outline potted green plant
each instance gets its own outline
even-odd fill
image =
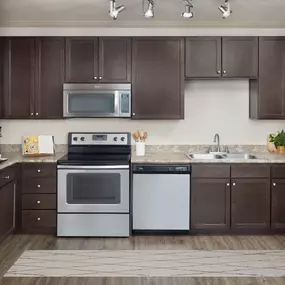
[[[278,132],[278,134],[274,136],[275,135],[270,134],[269,139],[270,142],[274,143],[277,148],[277,149],[281,154],[285,154],[285,133],[283,129],[282,131]]]

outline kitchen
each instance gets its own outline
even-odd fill
[[[160,248],[159,239],[164,240],[170,247],[181,240],[190,247],[195,237],[201,242],[205,237],[211,244],[219,234],[227,245],[220,243],[217,249],[238,249],[241,242],[243,250],[269,250],[275,248],[283,252],[285,222],[284,201],[285,156],[267,151],[267,135],[283,129],[284,111],[283,64],[285,36],[276,28],[270,31],[263,29],[256,31],[254,25],[248,30],[236,30],[218,29],[214,32],[195,29],[191,32],[181,29],[178,35],[170,28],[167,38],[164,30],[157,28],[138,37],[132,29],[103,32],[82,28],[80,38],[77,29],[51,28],[28,28],[21,34],[21,28],[4,28],[0,31],[1,63],[1,123],[2,129],[1,154],[9,160],[1,164],[0,200],[1,208],[0,237],[3,247],[11,248],[17,236],[24,247],[29,242],[34,250],[49,250],[43,245],[49,240],[56,245],[50,249],[99,249],[102,238],[106,244],[121,242],[129,249],[140,239],[147,244],[152,238],[156,247]],[[21,153],[21,139],[26,135],[53,135],[55,143],[55,156],[24,158]],[[130,137],[137,129],[148,131],[145,156],[136,156],[136,142]],[[1,272],[4,281],[17,275],[25,279],[16,264],[8,271],[15,261],[9,258],[9,267]],[[73,246],[76,242],[76,238],[87,244],[86,248]],[[23,254],[33,254],[29,251],[16,251],[16,259]],[[263,235],[268,235],[264,246],[260,246]],[[126,11],[121,11],[116,22],[120,26],[120,19]],[[271,273],[264,277],[279,277],[280,273]],[[162,276],[148,271],[145,276]],[[42,273],[45,277],[54,276],[54,273]],[[239,11],[237,7],[227,21]],[[238,242],[231,248],[231,239]],[[124,246],[112,247],[121,251]],[[36,245],[37,237],[43,240]],[[251,245],[255,239],[258,245]],[[247,273],[251,278],[255,273]],[[197,250],[206,248],[196,246]]]

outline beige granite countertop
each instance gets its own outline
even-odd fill
[[[191,159],[187,158],[184,153],[163,153],[159,152],[157,153],[148,153],[144,156],[136,156],[134,152],[131,159],[132,163],[192,163],[285,163],[285,155],[277,153],[261,152],[251,152],[251,154],[255,155],[260,159],[218,159],[204,160]]]
[[[40,157],[24,157],[22,154],[18,153],[3,153],[2,156],[2,158],[8,158],[8,160],[0,164],[0,170],[12,165],[16,163],[37,163],[41,162],[50,163],[55,163],[59,159],[67,153],[56,153],[56,154],[52,156]]]

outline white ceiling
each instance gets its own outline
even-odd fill
[[[194,10],[196,17],[193,19],[184,19],[180,16],[184,9],[184,4],[183,0],[155,0],[155,19],[146,20],[142,15],[142,0],[117,0],[117,5],[125,4],[126,10],[121,13],[116,21],[112,20],[108,14],[109,8],[109,0],[0,0],[0,26],[5,27],[67,27],[71,26],[80,27],[162,27],[218,27],[222,28],[231,27],[244,28],[248,27],[255,28],[285,28],[285,0],[231,0],[233,13],[230,18],[223,20],[221,14],[218,10],[218,6],[223,4],[224,0],[193,0]]]

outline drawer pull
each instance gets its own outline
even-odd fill
[[[37,201],[37,204],[40,204],[41,202],[42,201]]]
[[[42,171],[39,169],[36,171],[39,173]]]
[[[274,188],[276,185],[276,183],[273,183]]]
[[[236,186],[236,183],[233,183],[233,186]]]
[[[42,220],[40,219],[42,218],[37,218],[38,221]]]
[[[230,183],[227,183],[228,188],[230,185]]]
[[[10,176],[3,176],[5,177],[1,177],[4,179],[10,179]]]
[[[38,188],[42,187],[40,186],[42,185],[37,185]]]

